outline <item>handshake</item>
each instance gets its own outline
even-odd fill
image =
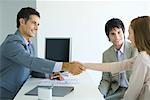
[[[83,72],[81,71],[85,71],[86,68],[83,66],[84,65],[78,62],[64,62],[62,68],[63,71],[67,71],[74,75],[77,75]]]
[[[74,75],[78,75],[79,74],[83,72],[81,71],[85,71],[85,67],[83,66],[84,65],[78,62],[64,62],[62,68],[63,71],[67,71],[72,74]],[[64,80],[65,79],[61,76],[60,72],[53,72],[53,74],[49,77],[51,80],[56,79],[60,80]]]
[[[73,62],[64,62],[62,68],[63,71],[67,71],[74,75],[78,75],[78,74],[83,73],[81,72],[86,70],[84,69],[96,70],[97,71],[110,72],[114,73],[114,70],[112,70],[112,65],[115,63],[87,63]],[[54,79],[54,76],[60,76],[60,75],[59,72],[57,73],[52,74],[52,78],[51,76],[50,79]],[[64,80],[60,77],[59,77],[59,80]],[[118,63],[118,68],[120,65],[120,63]],[[129,64],[130,67],[132,64]]]

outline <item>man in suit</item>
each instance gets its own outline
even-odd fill
[[[124,59],[128,59],[136,55],[136,49],[132,47],[130,43],[126,41],[125,40],[125,36],[124,34],[125,30],[123,22],[119,19],[117,18],[113,18],[109,20],[108,20],[105,26],[105,32],[110,42],[112,42],[113,45],[109,48],[103,53],[103,63],[109,62],[113,62],[120,61]],[[99,85],[98,88],[103,95],[105,99],[106,100],[119,100],[123,97],[125,92],[128,87],[128,83],[131,73],[131,71],[125,71],[116,74],[112,74],[109,72],[103,72],[102,76],[102,80],[101,80]]]
[[[84,69],[84,68],[80,63],[76,62],[66,63],[68,62],[57,62],[40,58],[35,57],[34,54],[34,48],[31,40],[30,39],[30,38],[35,36],[38,30],[39,23],[40,17],[40,15],[35,9],[28,7],[24,8],[23,8],[18,12],[17,17],[17,31],[13,34],[8,35],[0,47],[0,100],[12,100],[23,84],[28,78],[30,74],[31,70],[43,73],[51,74],[53,72],[58,72],[62,70],[67,71],[75,75],[80,74]]]

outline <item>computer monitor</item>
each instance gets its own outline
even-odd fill
[[[56,37],[58,38],[46,38],[45,53],[45,58],[51,60],[59,62],[67,62],[71,61],[71,38],[64,38],[60,37],[62,38]],[[31,75],[34,77],[40,78],[44,78],[46,77],[45,74],[44,74],[37,72],[32,71]]]
[[[46,42],[45,57],[46,59],[53,60],[59,62],[69,62],[71,59],[71,38],[46,38]]]

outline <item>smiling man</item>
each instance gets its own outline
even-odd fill
[[[125,41],[125,28],[123,23],[120,19],[116,18],[111,18],[113,19],[108,20],[105,26],[105,32],[109,40],[112,44],[112,46],[106,50],[103,54],[103,63],[109,62],[113,62],[120,61],[126,59],[128,59],[132,57],[137,53],[136,50],[137,49],[132,48],[131,44],[129,42]],[[112,74],[109,72],[103,72],[102,76],[102,80],[100,81],[100,85],[98,87],[100,91],[103,95],[106,100],[119,100],[123,97],[125,92],[128,87],[128,83],[130,75],[131,75],[131,71],[124,71],[116,74]]]
[[[34,48],[31,40],[30,39],[30,38],[35,36],[38,30],[39,25],[40,15],[35,9],[28,7],[24,8],[23,8],[18,12],[17,17],[17,31],[13,34],[8,35],[5,40],[0,47],[0,100],[12,100],[23,84],[28,78],[30,74],[31,71],[34,71],[47,74],[51,74],[53,72],[58,72],[62,70],[67,71],[68,71],[74,75],[80,74],[84,69],[84,68],[80,63],[76,62],[70,62],[72,63],[66,62],[57,62],[40,58],[35,57],[34,52]]]

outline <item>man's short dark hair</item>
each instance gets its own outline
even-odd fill
[[[124,34],[125,30],[125,28],[123,23],[120,19],[116,18],[111,18],[113,19],[108,20],[106,24],[105,25],[105,32],[110,42],[109,33],[113,28],[118,27],[116,28],[121,28]]]
[[[28,19],[29,21],[30,15],[37,15],[40,19],[40,15],[39,12],[37,12],[34,8],[28,7],[24,7],[26,8],[23,8],[18,12],[17,17],[17,28],[19,28],[20,24],[19,20],[20,18],[24,18],[27,23]]]

